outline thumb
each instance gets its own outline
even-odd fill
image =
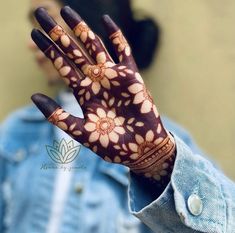
[[[38,93],[33,95],[32,95],[31,99],[37,107],[43,114],[47,119],[50,122],[55,125],[68,134],[73,138],[81,143],[82,143],[83,139],[84,129],[84,119],[79,118],[72,115],[68,113],[64,110],[52,99],[45,95]]]

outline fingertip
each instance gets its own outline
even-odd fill
[[[106,30],[107,31],[109,35],[111,35],[117,31],[119,30],[119,28],[116,24],[111,18],[108,14],[106,14],[102,16],[102,20]]]
[[[72,29],[76,27],[78,23],[81,23],[79,22],[83,21],[79,14],[74,10],[68,6],[64,6],[61,10],[61,12],[60,12],[62,17],[69,26]]]
[[[45,51],[51,46],[51,42],[41,31],[37,29],[33,29],[31,33],[31,37],[32,39],[39,48],[40,50],[44,52]]]
[[[46,9],[42,7],[38,7],[34,12],[34,14],[36,18],[42,16],[40,15],[45,15],[43,14],[47,13]]]
[[[36,9],[34,13],[35,17],[37,20],[39,24],[40,24],[44,31],[48,33],[57,25],[55,21],[52,17],[50,17],[46,9],[42,7],[40,7]]]
[[[60,11],[61,15],[66,14],[67,14],[71,13],[71,9],[72,10],[70,6],[66,5],[63,7],[62,7]]]
[[[39,30],[34,28],[33,28],[31,32],[31,37],[33,40],[38,37]]]
[[[33,102],[37,107],[43,114],[46,118],[50,117],[54,111],[60,107],[54,100],[49,97],[45,95],[40,93],[36,93],[31,96],[31,99]]]
[[[102,17],[103,21],[106,22],[110,21],[111,19],[109,15],[108,14],[104,14]]]

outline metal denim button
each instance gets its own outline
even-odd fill
[[[198,195],[194,194],[193,194],[191,195],[190,195],[187,202],[188,208],[191,214],[195,216],[197,216],[201,214],[203,209],[203,205],[202,201]]]
[[[75,187],[75,192],[80,194],[81,193],[83,192],[83,185],[81,184],[76,184]]]

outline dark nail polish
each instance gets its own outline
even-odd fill
[[[31,100],[32,98],[32,100],[39,110],[43,113],[46,118],[50,117],[53,112],[60,107],[56,102],[47,96],[39,93],[32,95]]]
[[[103,15],[102,20],[105,27],[108,33],[109,34],[111,35],[112,34],[119,30],[119,28],[110,17],[109,15]]]
[[[66,6],[61,9],[61,15],[65,21],[69,26],[69,27],[73,29],[76,25],[82,21],[82,19],[77,12],[72,9],[68,6]]]
[[[57,24],[54,19],[50,16],[49,15],[48,13],[44,8],[40,7],[41,8],[37,8],[35,12],[35,16],[38,22],[46,33],[49,33]]]
[[[34,29],[33,29],[31,33],[31,36],[33,40],[39,48],[41,50],[44,52],[45,51],[52,45],[52,43],[40,30]]]

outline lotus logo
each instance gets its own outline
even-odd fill
[[[56,142],[58,141],[54,140],[53,146],[47,145],[46,146],[47,151],[50,157],[54,162],[62,164],[67,164],[72,162],[77,156],[80,150],[80,145],[74,146],[74,142],[72,139],[71,141],[67,143],[63,138],[60,142]]]

